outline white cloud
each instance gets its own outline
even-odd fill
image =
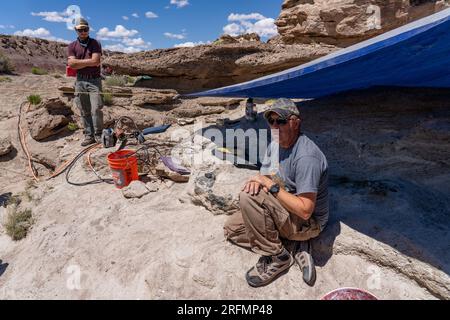
[[[42,37],[47,37],[51,36],[50,31],[42,27],[35,30],[30,29],[26,29],[22,31],[18,31],[13,34],[15,35],[22,36],[37,37],[44,38]]]
[[[73,30],[75,22],[74,13],[76,13],[80,14],[81,11],[78,6],[76,11],[72,11],[74,10],[73,6],[69,6],[65,12],[48,11],[38,12],[31,12],[31,16],[36,16],[43,17],[43,20],[50,22],[62,23],[66,23],[68,31],[69,30]],[[86,20],[90,20],[89,16]],[[92,27],[91,30],[93,30]]]
[[[139,18],[139,15],[137,13],[133,13],[132,16],[136,18]]]
[[[139,31],[132,29],[134,30],[129,30],[124,27],[124,26],[120,25],[116,25],[115,30],[111,31],[106,27],[101,28],[97,33],[97,37],[98,37],[105,40],[108,38],[119,38],[124,37],[122,38],[128,37],[132,37],[139,33],[137,32]]]
[[[52,11],[50,12],[40,12],[34,13],[36,12],[31,12],[31,15],[34,16],[39,16],[44,17],[43,20],[50,22],[67,22],[71,20],[66,12],[60,12]]]
[[[121,44],[116,44],[114,45],[107,45],[106,44],[105,49],[113,51],[117,51],[127,53],[133,53],[143,51],[146,49],[130,46],[128,46],[128,47]]]
[[[229,15],[228,20],[228,21],[232,22],[233,21],[240,21],[238,22],[249,20],[262,20],[266,18],[262,15],[258,13],[244,14],[235,14],[233,13]]]
[[[0,29],[5,29],[7,27],[4,25],[0,25]]]
[[[200,42],[188,42],[177,44],[174,45],[175,48],[186,47],[194,47],[199,45],[203,45],[206,44],[202,41],[198,41]]]
[[[224,33],[232,36],[236,36],[241,34],[250,33],[256,33],[262,37],[272,37],[278,34],[278,31],[273,18],[267,18],[262,15],[258,13],[242,14],[237,14],[233,13],[228,16],[228,21],[233,23],[226,25],[223,29]],[[257,22],[251,22],[255,20]]]
[[[174,34],[167,32],[163,34],[165,35],[163,36],[167,36],[165,37],[173,39],[177,39],[181,40],[186,38],[187,37],[183,34]]]
[[[226,25],[223,29],[224,33],[233,36],[237,36],[237,35],[245,33],[245,29],[239,25],[235,23],[234,23]]]
[[[125,20],[129,20],[129,17],[127,16],[122,16],[122,19]]]
[[[264,37],[272,37],[277,35],[278,31],[273,18],[268,18],[261,20],[257,21],[254,25],[248,28],[247,32],[250,33],[257,33],[259,36]]]
[[[182,8],[188,5],[189,5],[189,1],[187,0],[171,0],[170,3],[170,4],[178,6],[176,7],[178,8]]]
[[[125,45],[130,46],[137,46],[142,47],[142,46],[146,47],[147,45],[145,41],[141,38],[137,38],[133,39],[126,38],[122,41]]]
[[[58,42],[62,42],[67,44],[71,43],[71,41],[64,39],[51,36],[52,37],[48,37],[47,40],[55,41]]]
[[[52,41],[56,41],[66,43],[70,43],[70,41],[52,36],[50,32],[46,29],[41,27],[42,28],[34,29],[36,30],[29,29],[25,29],[22,31],[16,31],[13,35],[40,38]]]
[[[145,13],[145,16],[150,19],[153,18],[159,18],[157,17],[159,16],[154,13],[150,11],[149,11]]]

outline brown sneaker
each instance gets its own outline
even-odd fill
[[[253,287],[257,287],[264,286],[268,284],[274,280],[288,270],[293,263],[293,257],[285,248],[281,253],[275,256],[262,256],[258,261],[256,265],[249,270],[246,274],[246,279],[249,285]]]
[[[306,241],[298,241],[296,248],[294,252],[294,260],[299,266],[302,272],[304,282],[310,286],[314,286],[316,279],[316,273],[314,261],[311,254],[312,250],[311,240]]]
[[[81,146],[86,147],[84,146],[88,146],[92,144],[96,143],[96,141],[94,137],[90,136],[85,136],[85,139],[82,141]]]

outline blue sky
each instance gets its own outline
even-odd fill
[[[74,32],[68,29],[71,25],[71,18],[67,13],[67,8],[72,5],[79,6],[82,17],[87,17],[92,28],[91,37],[100,39],[103,47],[128,52],[161,48],[170,48],[176,46],[191,46],[195,44],[207,43],[216,39],[222,34],[226,33],[235,35],[251,31],[257,32],[266,40],[276,34],[276,28],[273,23],[281,11],[282,0],[155,0],[139,1],[135,0],[121,1],[113,0],[109,1],[99,0],[68,1],[54,0],[40,1],[20,0],[2,2],[2,11],[0,15],[0,33],[33,36],[55,40],[73,41],[76,36]]]

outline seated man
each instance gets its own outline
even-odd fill
[[[240,205],[241,211],[236,213],[228,219],[224,227],[226,239],[237,245],[250,249],[254,252],[262,255],[258,262],[246,273],[246,279],[249,285],[255,287],[263,286],[268,284],[292,265],[293,259],[292,255],[283,245],[281,238],[297,241],[306,241],[317,236],[325,227],[328,220],[328,166],[326,158],[319,148],[308,137],[301,133],[301,122],[300,113],[294,102],[288,99],[278,99],[264,115],[269,123],[274,140],[268,148],[259,174],[249,179],[244,186],[240,195]],[[301,258],[299,264],[310,268],[314,268],[311,257],[308,262]]]

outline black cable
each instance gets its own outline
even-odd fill
[[[79,159],[87,152],[91,150],[91,148],[88,148],[79,153],[72,163],[70,163],[63,171],[67,170],[66,173],[65,178],[67,183],[71,185],[78,186],[84,186],[94,184],[102,183],[113,184],[113,179],[109,179],[101,178],[95,171],[93,172],[97,175],[98,179],[85,182],[73,182],[69,180],[69,176],[72,169]]]
[[[113,184],[115,180],[111,179],[102,178],[94,169],[93,171],[97,178],[98,179],[85,182],[74,182],[69,180],[70,173],[72,169],[77,162],[84,154],[93,148],[87,148],[79,153],[71,163],[63,170],[59,174],[66,172],[65,178],[67,183],[76,186],[84,186],[93,184],[104,183]],[[161,158],[163,156],[159,150],[155,146],[151,146],[144,143],[141,147],[136,150],[128,155],[124,156],[127,158],[132,156],[136,156],[141,164],[145,165],[150,168],[151,168],[154,164],[154,161],[151,160],[157,157],[154,156],[157,152]],[[130,120],[138,131],[136,124],[130,117],[124,116],[117,120],[116,125],[121,121],[125,119]],[[148,152],[150,148],[154,149],[156,152],[152,153]],[[144,154],[142,155],[140,154],[141,150]],[[149,168],[147,174],[151,172]]]

